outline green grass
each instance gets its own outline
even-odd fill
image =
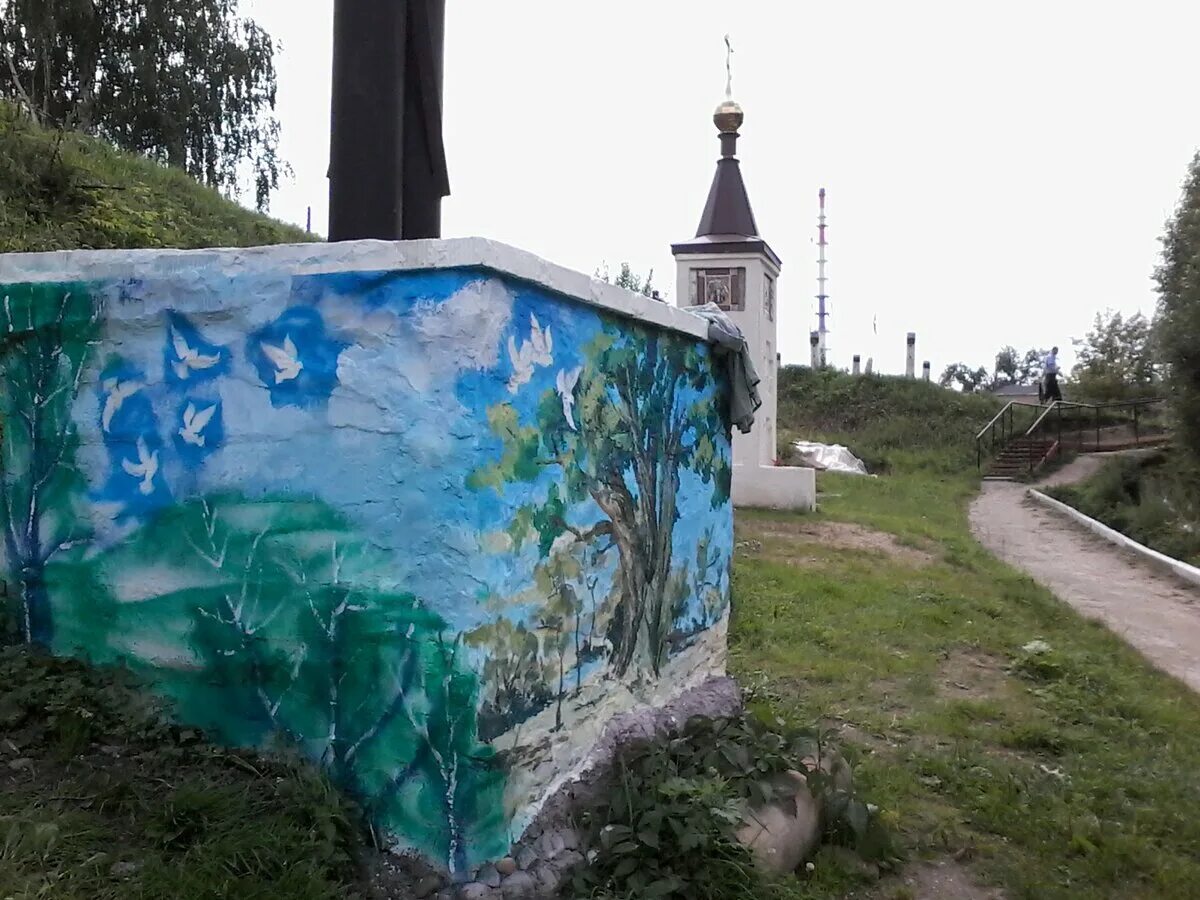
[[[1105,628],[1084,620],[1035,583],[994,560],[968,534],[965,506],[975,487],[972,479],[913,472],[876,480],[822,475],[822,520],[851,522],[886,531],[929,555],[923,566],[884,554],[770,537],[795,519],[785,514],[739,513],[731,667],[769,709],[801,722],[822,721],[839,733],[864,796],[884,808],[911,860],[955,858],[980,882],[1002,886],[1009,898],[1194,897],[1200,881],[1200,823],[1192,813],[1200,801],[1200,700],[1180,684],[1157,672]],[[835,898],[872,880],[828,849],[817,858],[813,876],[779,893],[778,898]],[[1034,639],[1047,642],[1052,650],[1040,655],[1021,649]],[[876,887],[879,897],[904,896],[902,887]]]
[[[117,151],[104,142],[75,133],[42,130],[17,114],[12,107],[0,101],[0,252],[173,247],[182,248],[265,245],[310,240],[303,231],[248,211],[192,180],[186,173]]]
[[[1200,467],[1180,449],[1167,449],[1142,455],[1120,457],[1110,460],[1101,470],[1080,484],[1052,489],[1050,493],[1059,499],[1137,541],[1172,557],[1200,566]]]
[[[118,670],[96,669],[11,648],[0,651],[0,866],[0,897],[16,900],[175,900],[320,900],[359,897],[356,857],[359,840],[354,812],[316,771],[307,765],[212,747],[196,732],[167,725],[157,709],[146,705],[141,690]]]

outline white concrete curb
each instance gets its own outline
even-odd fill
[[[1179,578],[1200,587],[1200,568],[1188,564],[1172,558],[1139,543],[1111,528],[1087,516],[1070,506],[1031,488],[1027,495],[1053,510],[1065,515],[1106,540],[1145,558],[1148,562],[1167,570]]]

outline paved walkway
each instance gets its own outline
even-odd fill
[[[978,540],[995,555],[1034,578],[1087,617],[1101,621],[1160,668],[1200,692],[1200,589],[1177,580],[1028,499],[1026,485],[1004,482],[986,482],[970,510],[971,529]],[[1051,477],[1042,485],[1067,484],[1083,479],[1103,464],[1105,454],[1083,456]]]

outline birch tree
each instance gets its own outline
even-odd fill
[[[82,286],[32,284],[4,287],[0,312],[0,423],[3,429],[0,456],[0,523],[3,527],[5,557],[16,588],[15,615],[23,641],[48,646],[53,638],[53,624],[45,577],[46,566],[53,556],[85,538],[86,528],[74,511],[87,483],[76,467],[75,456],[80,440],[70,412],[89,360],[101,309]]]

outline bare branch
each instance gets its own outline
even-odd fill
[[[12,53],[6,41],[0,39],[0,45],[3,49],[10,80],[16,90],[22,104],[36,124],[41,125],[41,120],[36,107],[23,85],[17,71]]]

